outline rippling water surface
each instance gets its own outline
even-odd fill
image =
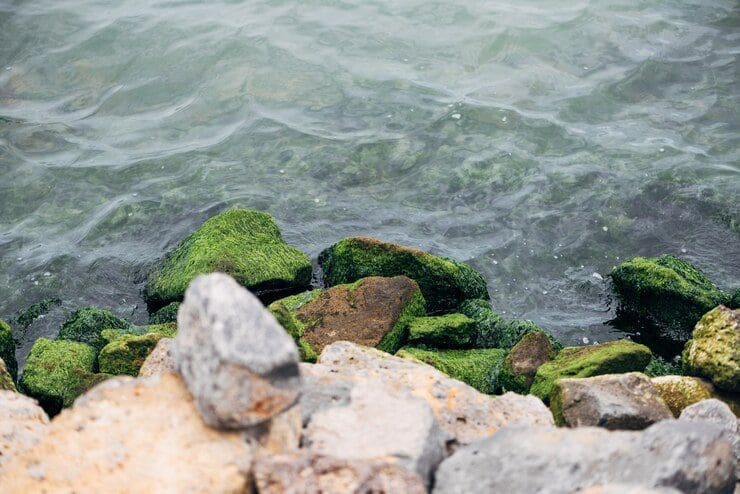
[[[141,323],[147,319],[140,292],[148,268],[205,218],[235,204],[267,211],[276,217],[288,241],[313,255],[345,235],[368,234],[467,261],[485,274],[494,305],[500,312],[532,319],[569,343],[616,338],[620,333],[604,323],[613,316],[608,287],[602,279],[616,263],[635,255],[679,254],[698,265],[720,286],[730,288],[740,280],[740,154],[738,64],[740,49],[740,9],[735,1],[606,1],[464,0],[459,2],[366,0],[282,1],[0,0],[0,318],[11,319],[32,303],[57,296],[63,303],[28,328],[16,327],[23,355],[36,337],[55,334],[60,320],[77,306],[98,304]]]

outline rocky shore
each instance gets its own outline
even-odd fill
[[[308,255],[285,243],[273,219],[265,213],[234,208],[206,221],[151,271],[143,291],[150,315],[149,325],[137,326],[101,308],[80,308],[62,325],[57,338],[36,340],[19,374],[11,326],[0,320],[0,492],[90,493],[111,492],[174,493],[555,493],[739,493],[740,291],[723,291],[687,262],[673,256],[630,259],[611,272],[621,326],[632,328],[634,338],[580,347],[566,347],[532,321],[503,318],[490,304],[484,277],[464,263],[371,238],[346,238],[322,251],[316,272]]]

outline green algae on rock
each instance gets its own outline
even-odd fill
[[[504,392],[511,391],[522,394],[528,393],[537,371],[542,364],[554,358],[557,352],[550,341],[547,334],[541,331],[526,333],[512,349],[506,357],[502,366],[498,381],[499,386]]]
[[[8,324],[1,320],[0,321],[0,357],[5,363],[7,369],[13,379],[17,379],[17,362],[15,354],[15,342],[12,333],[12,329]]]
[[[691,338],[687,343],[684,350],[682,358],[685,374],[709,378],[717,388],[736,393],[740,391],[740,309],[732,310],[721,305],[706,313],[696,325]]]
[[[91,345],[97,353],[105,344],[105,340],[101,336],[101,332],[106,329],[113,329],[126,330],[132,327],[132,324],[116,316],[111,311],[89,307],[77,310],[72,316],[63,323],[57,339],[75,341]]]
[[[57,298],[50,298],[33,304],[23,311],[17,316],[16,321],[22,328],[28,328],[36,319],[45,314],[53,307],[61,305],[61,299]]]
[[[271,292],[298,291],[309,286],[312,272],[311,262],[306,254],[287,244],[283,239],[276,223],[269,214],[253,210],[231,209],[209,219],[199,228],[182,241],[167,257],[161,267],[150,273],[144,289],[144,297],[150,310],[155,310],[175,301],[181,301],[188,285],[198,275],[214,272],[223,272],[231,276],[239,283],[259,296]]]
[[[152,313],[149,317],[149,324],[160,324],[172,322],[176,322],[178,310],[181,302],[173,302]]]
[[[17,391],[14,380],[9,372],[3,359],[0,357],[0,390]]]
[[[411,320],[408,329],[408,342],[413,345],[423,345],[438,348],[469,348],[474,346],[477,334],[475,321],[462,314],[455,313],[439,316],[418,317]]]
[[[652,382],[675,417],[678,417],[683,409],[690,405],[703,400],[716,397],[714,391],[712,384],[699,378],[687,376],[675,375],[665,375],[652,378]]]
[[[88,344],[72,341],[39,338],[34,344],[30,352],[22,375],[19,381],[19,388],[26,394],[38,400],[41,406],[51,415],[58,413],[62,408],[70,406],[75,398],[101,380],[93,373],[96,353],[94,348]]]
[[[647,376],[651,377],[668,376],[668,375],[677,376],[682,375],[682,367],[680,363],[669,362],[659,357],[653,356],[644,371]]]
[[[462,350],[458,349],[446,350],[429,350],[411,347],[405,347],[395,354],[400,357],[423,362],[436,368],[453,378],[466,383],[484,393],[491,394],[497,390],[498,375],[507,351],[499,349],[474,349]]]
[[[657,339],[656,350],[664,349],[677,353],[689,338],[693,327],[703,314],[720,304],[727,303],[730,299],[730,295],[716,287],[703,273],[690,264],[672,255],[664,255],[657,258],[636,257],[623,263],[610,273],[620,304],[617,311],[618,318],[636,326],[646,339]]]
[[[391,276],[404,275],[416,281],[419,285],[427,305],[428,312],[432,314],[452,311],[466,299],[488,299],[486,283],[482,275],[466,264],[415,249],[364,237],[351,237],[342,240],[321,252],[319,256],[319,263],[324,273],[324,280],[328,286],[353,282],[364,277],[373,276]]]
[[[98,356],[99,370],[103,373],[114,375],[130,375],[136,377],[141,366],[160,340],[165,337],[162,333],[151,332],[142,335],[126,334],[120,335],[103,347]]]
[[[646,346],[627,340],[618,340],[597,345],[577,347],[568,347],[561,350],[553,360],[546,362],[539,367],[530,388],[530,392],[544,400],[548,400],[556,381],[561,378],[580,377],[590,377],[605,374],[615,374],[635,371],[642,372],[648,364],[652,356],[651,352]]]
[[[405,343],[409,324],[412,319],[425,314],[425,304],[417,283],[404,275],[390,278],[374,277],[363,278],[351,284],[337,285],[325,290],[316,290],[288,297],[272,303],[268,308],[280,323],[296,341],[304,361],[315,361],[324,346],[335,341],[345,340],[393,353]]]

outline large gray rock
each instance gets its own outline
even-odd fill
[[[612,431],[594,427],[546,429],[516,427],[500,431],[492,437],[462,448],[442,463],[436,473],[435,494],[483,492],[505,492],[509,494],[567,494],[597,484],[626,483],[648,487],[671,487],[688,494],[715,494],[732,493],[735,482],[735,462],[731,444],[724,431],[717,425],[670,420],[659,422],[642,431]]]
[[[715,424],[719,426],[726,431],[728,437],[732,442],[736,460],[736,476],[740,481],[740,419],[737,418],[728,405],[721,401],[716,399],[706,399],[689,406],[682,411],[679,420],[693,422],[707,422]]]
[[[207,423],[213,427],[234,429],[260,424],[293,405],[299,397],[300,385],[298,366],[298,350],[293,340],[265,308],[258,299],[227,275],[219,272],[197,277],[188,288],[178,314],[178,331],[172,351],[177,367],[189,389],[195,398],[198,409]]]
[[[673,414],[647,376],[641,373],[631,373],[605,375],[588,378],[562,379],[556,382],[551,398],[550,406],[557,424],[573,427],[590,426],[597,426],[609,429],[625,429],[636,430],[643,429],[658,421],[673,418]]]
[[[680,491],[673,488],[663,487],[653,488],[619,483],[621,484],[611,484],[595,486],[580,490],[576,494],[680,494]]]
[[[0,390],[0,469],[15,456],[35,445],[44,434],[49,423],[47,415],[34,399],[10,390]]]
[[[277,455],[258,459],[253,466],[253,473],[258,494],[353,494],[386,493],[423,494],[427,492],[420,476],[399,466],[394,458],[382,458],[366,460],[352,460],[316,455],[305,452],[299,454]]]
[[[405,388],[378,381],[366,381],[353,386],[347,406],[328,408],[314,413],[303,433],[303,446],[317,454],[353,460],[362,460],[383,457],[395,457],[400,465],[419,474],[428,486],[431,481],[431,473],[445,456],[447,436],[437,423],[433,413],[426,401],[413,396]]]
[[[426,364],[396,357],[372,348],[363,347],[349,342],[336,342],[326,347],[318,359],[318,364],[305,364],[301,367],[304,383],[301,405],[305,423],[318,410],[346,404],[350,393],[354,386],[364,381],[378,379],[404,388],[414,395],[425,400],[430,405],[439,424],[450,435],[449,450],[460,444],[468,444],[493,434],[501,428],[517,424],[532,426],[553,426],[552,416],[548,408],[536,397],[508,393],[497,397],[484,394]]]

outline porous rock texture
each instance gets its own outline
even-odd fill
[[[35,400],[13,391],[0,390],[0,469],[13,458],[36,444],[45,432],[49,422],[47,415]]]
[[[711,383],[700,378],[688,376],[672,375],[653,377],[651,380],[656,389],[670,409],[675,417],[679,416],[682,410],[691,405],[700,401],[714,397],[714,388]]]
[[[722,428],[726,432],[727,436],[732,442],[736,460],[736,472],[737,480],[740,480],[740,421],[731,410],[728,405],[716,399],[706,399],[689,406],[682,411],[678,420],[692,422],[707,422],[715,424]]]
[[[736,393],[740,392],[740,309],[733,310],[720,305],[704,315],[696,325],[692,334],[692,339],[687,342],[683,352],[683,365],[687,374],[701,376],[711,380],[717,388]]]
[[[176,364],[172,355],[172,347],[174,342],[174,338],[161,338],[150,354],[147,357],[139,370],[139,377],[146,377],[167,372],[172,372],[176,370]]]

